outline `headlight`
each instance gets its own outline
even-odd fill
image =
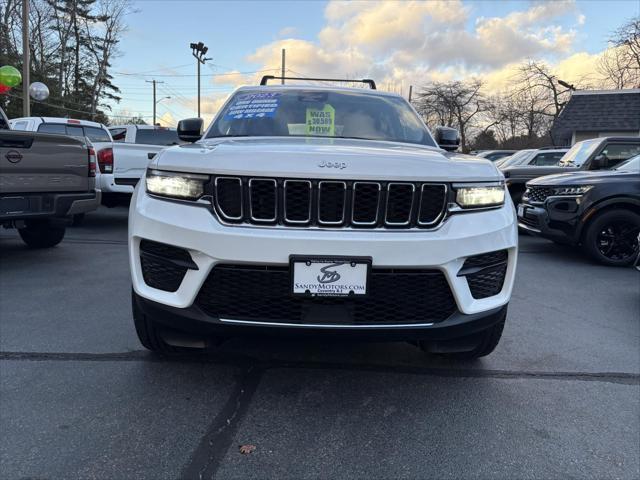
[[[457,187],[456,201],[462,208],[477,208],[494,206],[498,206],[504,204],[505,192],[505,188],[502,186],[494,186],[480,187],[476,186],[464,187]]]
[[[146,184],[147,192],[156,195],[180,199],[195,200],[199,199],[204,193],[205,188],[204,186],[209,180],[209,176],[204,175],[176,172],[172,172],[148,169],[146,176]]]
[[[585,185],[581,186],[559,187],[553,189],[553,195],[557,195],[562,196],[562,195],[575,196],[582,195],[589,191],[593,186],[591,185]]]

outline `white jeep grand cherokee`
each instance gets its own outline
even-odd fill
[[[210,342],[237,335],[300,334],[354,336],[415,342],[426,351],[473,358],[489,354],[497,346],[503,329],[514,278],[517,253],[517,227],[514,208],[505,191],[502,175],[490,161],[443,151],[409,103],[398,95],[366,89],[306,86],[267,86],[265,79],[260,87],[241,87],[229,99],[203,136],[201,119],[183,120],[179,127],[180,138],[193,143],[167,148],[153,159],[131,202],[128,243],[133,284],[133,311],[137,333],[143,346],[156,352],[173,352],[185,347],[206,347]],[[438,129],[436,137],[444,137],[450,130]]]

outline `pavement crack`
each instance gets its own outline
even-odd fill
[[[214,478],[219,467],[233,442],[240,423],[246,414],[252,399],[257,389],[264,372],[262,369],[250,366],[243,372],[226,404],[212,422],[199,444],[193,452],[189,461],[183,468],[180,478],[189,480],[193,479],[202,480]]]
[[[167,357],[152,354],[145,351],[136,351],[117,353],[86,353],[8,352],[0,352],[0,360],[9,361],[41,361],[132,362],[177,363],[199,363],[238,367],[247,369],[258,368],[262,372],[269,370],[285,369],[334,370],[397,374],[406,374],[458,378],[534,379],[570,381],[586,381],[633,385],[640,385],[640,374],[624,372],[581,372],[559,371],[507,370],[476,368],[467,367],[463,364],[456,366],[429,366],[393,365],[319,361],[292,361],[273,359],[264,360],[253,356],[223,352],[207,354],[179,355]]]

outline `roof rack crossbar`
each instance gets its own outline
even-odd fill
[[[302,80],[313,81],[336,82],[349,82],[364,83],[369,85],[372,90],[376,90],[376,85],[374,80],[370,79],[341,79],[321,78],[299,77],[286,77],[270,75],[264,75],[261,80],[260,85],[265,86],[269,80]]]

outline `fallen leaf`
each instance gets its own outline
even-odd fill
[[[239,448],[240,453],[243,454],[249,454],[253,452],[256,448],[256,446],[254,445],[241,445]]]

